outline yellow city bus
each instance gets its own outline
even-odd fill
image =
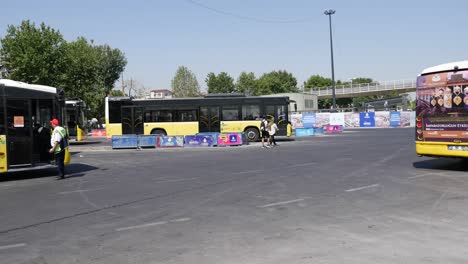
[[[57,117],[61,122],[63,118],[64,100],[63,91],[53,87],[38,85],[33,85],[6,79],[0,79],[0,173],[29,170],[34,169],[53,167],[53,154],[49,154],[51,133],[50,120]],[[68,164],[70,155],[66,153],[66,162]]]
[[[254,97],[235,94],[221,94],[195,98],[159,99],[135,99],[128,97],[107,97],[105,105],[106,129],[106,134],[109,139],[114,135],[136,134],[191,135],[201,132],[244,132],[249,141],[257,141],[260,137],[260,122],[262,115],[271,120],[275,120],[279,128],[278,136],[290,136],[292,131],[288,118],[289,97]]]
[[[86,140],[88,136],[87,121],[85,114],[86,108],[86,103],[80,99],[75,100],[65,100],[65,120],[64,124],[65,124],[69,134],[70,141],[74,141],[78,142]]]
[[[468,61],[460,61],[439,65],[425,69],[417,78],[417,88],[416,92],[417,96],[416,117],[416,153],[421,156],[448,157],[468,157]]]

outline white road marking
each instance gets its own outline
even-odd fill
[[[259,208],[265,208],[279,205],[283,205],[287,204],[292,203],[303,201],[307,198],[302,198],[298,199],[292,200],[280,202],[268,204],[260,206],[256,206]]]
[[[346,190],[346,192],[351,192],[367,189],[377,187],[380,185],[378,184],[372,184],[374,185],[370,185],[356,188]]]
[[[422,177],[430,176],[433,174],[421,174],[423,175],[411,176],[413,177],[408,177],[408,179],[414,179]]]
[[[287,166],[288,168],[295,167],[307,166],[311,165],[315,165],[318,163],[314,162],[310,162],[310,163],[295,164],[293,165]]]
[[[184,222],[189,221],[192,219],[190,218],[182,218],[178,219],[171,220],[168,222],[175,222],[173,223],[180,222]]]
[[[235,175],[241,174],[245,174],[257,172],[262,172],[266,170],[248,170],[250,171],[246,171],[231,173]]]
[[[27,245],[24,243],[18,243],[20,244],[15,244],[3,246],[0,246],[0,250],[4,250],[14,248],[23,247]]]
[[[86,189],[84,190],[78,190],[70,191],[60,192],[57,194],[63,194],[61,195],[75,193],[80,193],[92,191],[103,190],[101,189]]]
[[[164,225],[169,223],[173,223],[190,221],[192,219],[188,218],[179,218],[181,219],[176,219],[168,221],[163,221],[150,223],[139,225],[132,226],[119,228],[115,229],[117,231],[123,231],[135,229],[149,227],[153,226]]]

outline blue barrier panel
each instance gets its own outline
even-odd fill
[[[314,134],[314,128],[308,128],[306,129],[307,131],[307,135],[309,136],[313,136]]]
[[[212,138],[212,144],[213,146],[217,146],[217,140],[220,133],[218,132],[203,132],[195,134],[198,135],[204,135],[211,136]]]
[[[211,147],[213,142],[213,139],[211,135],[186,135],[184,141],[184,147]]]
[[[318,128],[314,128],[314,134],[323,134],[324,132],[323,127],[316,127]]]
[[[138,136],[136,135],[123,135],[119,136],[113,135],[112,138],[112,148],[115,149],[133,148],[137,148],[138,146]]]
[[[149,147],[156,148],[156,135],[139,135],[138,138],[138,147],[144,147],[142,148]]]
[[[218,137],[217,142],[218,146],[229,146],[242,145],[242,138],[240,134],[241,133],[235,132],[237,133],[221,133]]]
[[[308,136],[308,129],[306,128],[296,128],[295,133],[295,135],[299,137],[304,136]]]
[[[157,141],[156,146],[159,148],[182,147],[184,146],[184,137],[182,136],[157,136]]]

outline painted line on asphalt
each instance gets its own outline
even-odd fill
[[[257,172],[262,172],[266,170],[248,170],[250,171],[246,171],[231,173],[234,175],[245,174]]]
[[[423,175],[411,176],[413,177],[408,177],[408,179],[414,179],[424,177],[434,175],[432,174],[421,174]]]
[[[314,162],[310,162],[310,163],[295,164],[293,165],[287,166],[287,168],[296,167],[307,166],[311,165],[315,165],[318,163]]]
[[[177,219],[166,221],[162,221],[158,222],[148,223],[145,224],[132,226],[119,228],[115,229],[117,231],[123,231],[136,229],[154,226],[163,225],[170,223],[174,223],[190,221],[192,219],[190,218],[179,218],[181,219]]]
[[[287,204],[294,203],[302,201],[303,201],[307,198],[301,198],[299,199],[291,200],[268,204],[260,206],[256,206],[259,208],[264,208],[271,207],[279,205],[283,205]]]
[[[356,188],[346,190],[346,192],[352,192],[366,189],[373,188],[380,186],[379,184],[372,184],[374,185],[370,185]]]
[[[0,246],[0,250],[4,250],[9,249],[23,247],[27,245],[24,243],[20,243],[18,244],[14,244],[2,246]]]
[[[100,189],[93,189],[77,190],[71,191],[59,192],[58,194],[64,195],[65,194],[80,193],[94,191],[103,190],[102,188]]]

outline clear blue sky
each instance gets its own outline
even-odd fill
[[[96,44],[108,44],[123,51],[128,60],[124,78],[132,78],[153,89],[170,88],[171,79],[179,65],[186,66],[195,73],[202,88],[206,87],[205,78],[209,72],[227,72],[236,79],[241,71],[252,71],[258,76],[263,73],[282,69],[291,72],[301,85],[312,73],[331,77],[328,17],[323,14],[324,9],[336,9],[333,20],[336,79],[345,80],[355,77],[369,77],[380,81],[413,78],[424,68],[441,63],[466,59],[468,51],[467,17],[468,1],[456,0],[447,2],[430,0],[426,1],[326,0],[195,0],[113,1],[95,0],[65,1],[61,0],[1,1],[0,36],[4,37],[7,25],[18,25],[23,20],[28,19],[38,24],[42,22],[61,31],[67,40],[75,40],[79,35],[94,40]]]

